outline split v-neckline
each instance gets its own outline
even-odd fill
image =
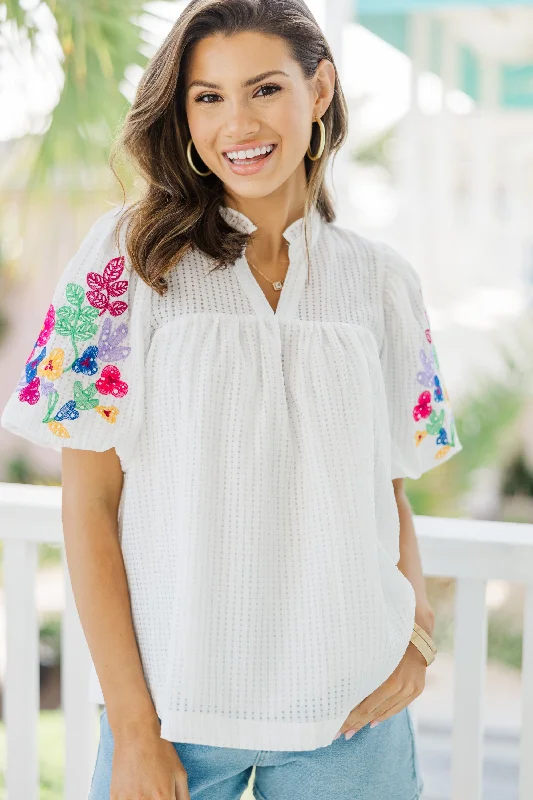
[[[233,266],[240,284],[256,314],[260,316],[276,319],[287,319],[295,317],[304,288],[307,275],[307,267],[304,226],[304,217],[300,217],[288,226],[282,234],[289,244],[289,263],[276,308],[272,307],[264,291],[255,277],[243,251]],[[243,213],[228,206],[220,205],[218,210],[231,226],[248,233],[253,233],[258,227]],[[322,220],[317,208],[310,210],[309,229],[309,244],[310,250],[316,242]]]

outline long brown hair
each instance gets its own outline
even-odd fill
[[[127,207],[121,216],[119,229],[127,218],[126,248],[133,269],[162,296],[168,287],[164,275],[193,246],[214,260],[216,269],[230,266],[241,255],[251,235],[232,228],[217,210],[224,202],[224,184],[214,173],[202,178],[191,170],[186,157],[186,149],[190,134],[186,118],[184,80],[188,55],[197,42],[218,32],[230,35],[250,30],[286,40],[293,59],[298,62],[306,79],[313,77],[320,60],[325,58],[334,63],[330,48],[319,26],[302,0],[192,0],[182,13],[143,73],[133,102],[112,152],[112,168],[118,152],[123,152],[144,179],[145,187],[141,198]],[[333,98],[322,118],[326,134],[326,145],[321,158],[316,161],[304,157],[308,188],[304,210],[306,237],[308,212],[314,205],[327,223],[337,217],[324,181],[328,160],[341,147],[347,135],[347,105],[337,78]],[[319,132],[315,124],[311,144],[311,152],[317,152]],[[199,169],[205,171],[197,153],[195,157]]]

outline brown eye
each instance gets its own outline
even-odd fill
[[[204,99],[205,98],[218,97],[218,95],[211,93],[206,93],[195,98],[195,102],[199,103],[203,101]],[[209,101],[204,104],[209,104],[212,102],[210,101]]]
[[[261,86],[259,90],[257,91],[268,90],[268,93],[260,96],[267,97],[275,93],[280,90],[281,90],[281,87],[277,85],[273,84],[266,84],[262,86]],[[274,91],[269,91],[272,90]]]

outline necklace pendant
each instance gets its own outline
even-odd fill
[[[283,283],[282,281],[276,281],[272,283],[273,288],[278,291],[282,289]]]

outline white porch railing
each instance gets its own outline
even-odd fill
[[[533,608],[533,525],[425,517],[417,516],[415,520],[424,572],[428,576],[445,576],[456,578],[454,707],[452,750],[452,800],[482,800],[482,764],[483,700],[487,639],[486,584],[489,579],[499,578],[526,584],[522,677],[523,703],[520,758],[520,800],[529,800],[533,795]],[[7,800],[38,800],[37,724],[39,705],[38,621],[34,598],[38,542],[62,543],[61,488],[0,484],[0,537],[3,541],[7,642],[4,704],[6,728],[7,766],[6,774]],[[65,560],[66,607],[62,630],[62,704],[65,717],[65,800],[79,800],[88,794],[95,756],[95,708],[88,698],[90,656],[76,610]]]

